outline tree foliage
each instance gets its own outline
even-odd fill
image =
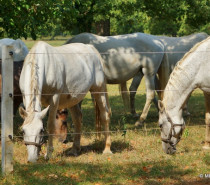
[[[58,0],[0,0],[0,37],[6,36],[11,38],[30,37],[34,39],[41,36],[53,36],[65,33],[72,34],[77,34],[83,32],[90,32],[107,35],[108,34],[120,34],[136,32],[143,32],[161,35],[161,34],[178,36],[185,35],[195,32],[204,31],[210,34],[210,0],[124,0]]]
[[[55,30],[55,25],[59,24],[64,25],[66,29],[70,29],[71,24],[73,26],[76,21],[77,14],[74,8],[74,1],[62,0],[45,0],[47,1],[39,0],[0,0],[1,20],[1,27],[3,28],[2,32],[6,32],[8,37],[15,38],[23,37],[26,38],[30,36],[35,40],[39,34],[44,34],[43,31],[48,32],[54,28]],[[68,20],[68,24],[65,24],[67,22]]]

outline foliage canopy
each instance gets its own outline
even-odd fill
[[[0,0],[0,8],[1,12],[0,17],[0,37],[6,37],[16,38],[25,37],[23,38],[32,37],[35,41],[37,37],[45,36],[49,36],[53,37],[57,35],[76,34],[83,32],[90,32],[103,35],[109,35],[122,34],[136,32],[142,32],[160,35],[161,34],[177,36],[187,35],[191,33],[203,31],[210,34],[210,0],[144,0],[92,0],[38,0]]]

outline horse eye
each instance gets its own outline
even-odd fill
[[[158,126],[162,129],[163,124],[161,124]]]

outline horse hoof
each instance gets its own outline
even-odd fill
[[[135,125],[136,127],[140,127],[143,126],[143,122],[139,120],[137,121],[136,121]]]
[[[46,161],[49,161],[49,156],[48,155],[44,155],[46,156],[44,157]]]
[[[78,150],[72,148],[71,150],[66,153],[68,155],[66,156],[70,156],[77,157],[79,155],[78,152],[79,154]],[[79,151],[80,151],[80,150],[79,149]]]
[[[114,154],[110,151],[112,150],[105,150],[104,149],[103,154]]]
[[[210,146],[203,146],[202,148],[205,150],[210,150]]]

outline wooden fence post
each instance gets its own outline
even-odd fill
[[[2,99],[1,106],[1,125],[2,123],[1,132],[2,153],[2,171],[3,175],[5,175],[13,171],[13,145],[12,141],[13,135],[13,60],[12,53],[9,52],[12,50],[12,46],[3,46],[2,49],[2,86],[1,101]]]

